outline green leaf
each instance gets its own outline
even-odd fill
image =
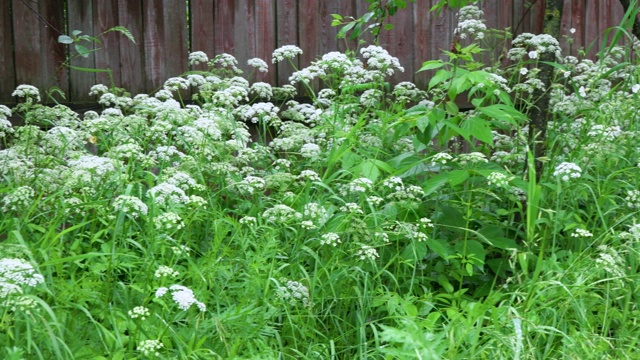
[[[426,244],[429,249],[437,254],[444,259],[448,257],[449,256],[451,252],[448,244],[445,240],[437,239],[430,239],[426,241]]]
[[[422,188],[426,196],[427,196],[433,193],[444,185],[449,181],[448,174],[446,173],[441,173],[431,178],[426,181]]]
[[[77,36],[83,32],[79,30],[73,30],[72,33],[73,36]]]
[[[85,58],[87,58],[92,51],[80,44],[76,43],[74,46],[75,50],[77,51],[79,55]]]
[[[419,72],[431,70],[436,69],[438,69],[444,66],[445,64],[443,61],[439,60],[431,60],[423,63],[421,68],[417,71]]]
[[[425,243],[421,242],[414,242],[405,247],[401,254],[401,258],[404,260],[412,263],[424,259],[427,253],[427,249]]]
[[[95,73],[100,73],[104,72],[109,73],[111,72],[111,69],[102,69],[90,68],[78,67],[70,65],[68,65],[68,67],[74,70],[86,72]]]
[[[465,119],[462,125],[461,128],[465,129],[470,135],[479,140],[483,142],[488,144],[493,145],[493,135],[491,129],[490,123],[487,121],[478,117],[473,117]]]
[[[459,109],[457,105],[454,101],[447,101],[445,105],[445,106],[447,113],[453,116],[454,116],[458,115],[459,111]]]
[[[384,27],[385,30],[392,30],[394,27],[394,25],[389,23],[387,24],[385,24]]]
[[[467,170],[453,170],[445,174],[447,177],[451,186],[455,186],[460,184],[462,183],[470,177],[470,172]]]
[[[61,43],[66,44],[70,44],[74,43],[74,40],[70,37],[67,35],[60,35],[58,38],[58,42]]]
[[[495,104],[489,106],[476,108],[481,113],[489,117],[497,120],[504,121],[513,125],[518,125],[518,122],[526,119],[525,115],[513,107],[503,104]]]
[[[453,73],[449,71],[444,69],[440,69],[432,78],[429,83],[428,88],[428,89],[432,89],[433,87],[442,83],[446,81],[452,77]]]
[[[486,256],[484,246],[479,241],[473,240],[465,240],[467,241],[457,243],[454,247],[455,251],[456,251],[464,256],[468,256],[472,254],[478,259],[484,263]]]
[[[331,14],[330,16],[334,19],[338,20],[342,20],[344,18],[339,14]]]

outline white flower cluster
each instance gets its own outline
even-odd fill
[[[627,195],[625,198],[625,202],[628,207],[632,209],[636,209],[640,208],[640,191],[635,189],[633,190],[627,190]]]
[[[154,277],[158,278],[169,277],[177,277],[179,276],[179,272],[168,266],[164,265],[160,265],[157,269],[154,274]]]
[[[302,49],[296,46],[292,45],[286,45],[274,50],[272,57],[272,63],[277,63],[286,59],[292,59],[299,55],[303,53]]]
[[[360,52],[363,58],[367,59],[367,65],[369,68],[381,71],[387,75],[392,76],[396,71],[404,72],[404,68],[400,64],[397,58],[392,56],[383,48],[379,46],[371,45],[361,49]]]
[[[597,248],[600,252],[595,262],[599,268],[603,270],[616,277],[623,278],[625,277],[625,273],[624,269],[625,265],[625,262],[615,249],[612,248],[605,245],[599,245]]]
[[[324,224],[329,219],[329,215],[327,211],[324,207],[319,204],[315,202],[306,203],[303,210],[303,215],[305,219],[307,219],[320,226]]]
[[[200,184],[188,174],[184,172],[178,171],[165,180],[165,183],[176,186],[185,192],[191,190],[201,191],[205,190],[205,186]]]
[[[317,65],[311,65],[295,72],[289,77],[289,81],[291,85],[296,85],[296,83],[302,83],[306,84],[310,83],[314,79],[326,75],[325,71]]]
[[[177,230],[184,228],[185,225],[181,218],[178,214],[171,212],[167,212],[159,215],[153,219],[154,225],[156,229],[164,231]]]
[[[252,58],[248,60],[247,61],[247,65],[253,67],[260,72],[264,73],[268,72],[268,64],[263,60],[259,58]]]
[[[279,280],[285,285],[283,286],[278,286],[276,290],[277,297],[288,303],[293,306],[295,306],[301,302],[304,307],[308,307],[310,305],[309,296],[309,289],[300,282],[283,279]]]
[[[562,162],[556,166],[553,175],[554,177],[558,177],[561,181],[567,182],[571,179],[579,178],[581,177],[582,169],[577,165],[573,163],[569,162]]]
[[[286,223],[292,221],[299,220],[302,218],[302,214],[301,214],[290,207],[286,205],[282,204],[278,204],[264,211],[262,215],[264,219],[268,222],[273,223]]]
[[[360,99],[360,104],[368,108],[377,108],[381,104],[381,100],[383,96],[382,91],[377,89],[368,89],[361,94]]]
[[[361,248],[356,252],[355,256],[361,260],[368,260],[372,261],[379,257],[379,255],[376,249],[368,245],[361,245]]]
[[[114,199],[113,204],[116,211],[122,211],[130,216],[135,219],[141,216],[146,216],[148,212],[148,207],[143,201],[138,198],[134,196],[124,195],[120,195]]]
[[[444,152],[440,152],[431,157],[431,166],[435,166],[437,164],[441,164],[443,165],[452,160],[453,160],[453,156],[448,153]]]
[[[190,65],[197,65],[202,63],[206,63],[209,61],[208,57],[206,53],[202,51],[194,51],[196,52],[191,52],[188,56],[188,60]]]
[[[161,206],[170,206],[176,204],[187,204],[189,200],[184,190],[174,184],[163,182],[153,187],[147,191],[147,195],[153,198],[155,203]]]
[[[41,100],[40,92],[38,88],[34,86],[30,85],[22,84],[17,87],[12,94],[12,96],[16,96],[21,98],[25,98],[26,103],[40,102]]]
[[[190,85],[190,83],[187,79],[179,77],[173,77],[166,80],[163,87],[166,90],[173,92],[180,90],[185,90],[189,89]]]
[[[31,187],[26,185],[17,188],[3,197],[3,205],[2,209],[4,212],[13,211],[26,211],[33,202],[35,198],[35,190]]]
[[[426,93],[418,88],[414,83],[406,81],[398,83],[394,88],[392,93],[395,97],[398,102],[406,103],[410,101],[418,101],[423,100],[426,95]]]
[[[230,54],[225,53],[215,56],[209,63],[210,66],[218,65],[231,71],[235,74],[242,74],[242,70],[237,68],[238,62],[236,58]]]
[[[137,306],[132,309],[128,311],[128,314],[131,319],[135,319],[139,318],[142,320],[146,320],[146,319],[150,314],[150,310],[147,308],[143,306]]]
[[[546,53],[553,53],[558,59],[561,55],[561,49],[558,40],[554,37],[548,34],[540,34],[536,35],[529,33],[524,33],[517,36],[512,43],[513,48],[508,53],[508,58],[514,60],[521,60],[526,51],[521,49],[529,49],[528,54],[530,58],[535,59],[537,58],[539,54]]]
[[[300,155],[305,158],[313,159],[317,159],[320,156],[321,152],[321,148],[317,144],[311,143],[306,143],[301,147],[300,151]]]
[[[365,193],[371,190],[373,186],[373,182],[367,178],[358,178],[353,180],[347,184],[343,185],[340,189],[340,194],[344,196],[352,195],[354,194]]]
[[[291,100],[287,102],[288,108],[282,112],[282,118],[306,124],[310,127],[315,127],[320,119],[320,115],[322,114],[322,110],[316,108],[310,104],[299,103],[295,101]]]
[[[12,128],[12,124],[7,118],[11,116],[11,111],[8,107],[4,105],[0,105],[0,138],[2,138],[7,137],[5,136],[14,132],[14,129]]]
[[[253,195],[254,193],[264,191],[266,183],[265,179],[259,177],[253,176],[246,176],[243,180],[234,184],[235,190],[242,195],[247,196]]]
[[[192,290],[187,287],[180,285],[175,284],[168,287],[161,287],[157,289],[155,294],[156,298],[162,298],[166,293],[170,292],[172,298],[177,305],[180,309],[185,311],[189,309],[192,305],[196,305],[198,309],[202,312],[206,311],[206,305],[203,303],[197,300]]]
[[[273,90],[271,85],[267,83],[263,82],[256,82],[251,85],[250,89],[250,93],[258,97],[259,98],[269,100],[273,97]]]
[[[237,108],[236,112],[241,119],[245,121],[249,121],[254,124],[264,124],[269,126],[280,127],[281,121],[278,115],[279,108],[270,102],[259,102],[251,105],[243,105]]]
[[[143,355],[148,356],[160,356],[160,351],[164,346],[164,344],[158,340],[143,340],[138,344],[137,349],[138,351],[142,352]]]
[[[332,246],[336,246],[342,242],[339,235],[335,233],[331,232],[324,234],[321,237],[320,241],[320,245],[324,246],[325,245]]]
[[[429,237],[423,231],[424,226],[420,226],[419,224],[397,221],[395,225],[392,227],[392,231],[400,235],[402,235],[409,239],[413,241],[421,242],[429,240]]]
[[[0,299],[3,299],[12,294],[23,294],[23,287],[34,287],[39,284],[44,282],[44,277],[36,271],[32,265],[25,260],[17,258],[4,258],[0,260]]]
[[[486,27],[483,16],[485,14],[477,6],[469,5],[460,9],[458,16],[459,23],[457,29],[461,39],[465,39],[468,37],[478,39],[483,39],[485,35]]]
[[[507,176],[506,174],[498,172],[493,172],[487,176],[487,181],[489,186],[495,185],[496,187],[501,188],[507,188],[509,185],[509,183],[514,177]]]
[[[582,237],[582,238],[591,237],[593,236],[593,234],[587,230],[580,228],[576,228],[572,234],[571,233],[571,237],[579,238]]]
[[[342,206],[339,207],[339,210],[346,213],[355,214],[364,214],[364,212],[360,206],[356,203],[351,202],[347,202]]]
[[[485,163],[489,162],[485,155],[479,152],[472,152],[470,153],[466,153],[458,155],[458,156],[454,161],[458,162],[459,164],[465,166],[463,165],[472,164],[470,165],[481,163]]]

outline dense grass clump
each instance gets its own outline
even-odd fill
[[[556,40],[530,34],[517,36],[501,64],[485,66],[476,62],[484,36],[478,37],[479,18],[469,45],[449,54],[450,60],[425,62],[422,70],[434,72],[426,90],[406,81],[390,87],[385,78],[403,70],[398,60],[376,45],[345,53],[331,52],[291,75],[291,85],[275,87],[241,78],[234,57],[225,53],[210,60],[203,52],[189,55],[194,71],[168,80],[158,93],[132,96],[124,90],[97,84],[92,90],[104,108],[79,115],[62,105],[43,106],[38,88],[22,84],[14,93],[22,101],[12,109],[0,105],[0,207],[0,329],[2,359],[232,359],[476,359],[633,358],[640,337],[638,299],[640,177],[637,64],[619,47],[613,46],[595,61],[560,54]],[[532,144],[526,121],[538,90],[551,92],[547,137]],[[536,78],[538,51],[557,54],[556,78],[550,87]],[[273,62],[288,61],[302,52],[293,45],[275,50]],[[461,112],[454,100],[466,95],[475,109]],[[532,147],[546,142],[546,158],[534,160]],[[5,119],[12,114],[21,116],[27,125],[15,128]],[[248,63],[262,71],[268,63],[254,58]],[[181,99],[189,90],[195,103],[187,105]],[[543,173],[535,173],[534,161],[544,161]],[[296,96],[308,96],[310,103],[295,102]]]

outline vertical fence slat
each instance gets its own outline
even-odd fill
[[[215,2],[214,16],[215,14],[215,27],[213,31],[214,45],[215,50],[213,54],[209,54],[211,57],[223,53],[235,54],[233,29],[236,26],[235,21],[235,0],[219,0]]]
[[[93,17],[94,8],[93,7],[93,1],[68,1],[68,14],[74,14],[68,18],[68,24],[69,32],[76,30],[82,31],[82,35],[97,36],[94,26]],[[96,78],[94,73],[70,69],[70,78],[69,101],[76,102],[85,100],[90,100],[88,94],[90,87],[96,84]],[[73,46],[70,46],[71,65],[76,67],[89,68],[95,68],[95,53],[89,54],[86,58],[78,55]],[[80,44],[90,49],[101,47],[99,44],[84,42]]]
[[[96,82],[110,85],[112,79],[115,86],[121,85],[120,60],[120,50],[119,43],[121,35],[117,32],[109,32],[100,37],[101,44],[97,46],[101,48],[95,53],[96,57],[96,68],[110,71],[112,78],[106,73],[96,73]],[[113,27],[118,25],[118,17],[117,0],[94,0],[94,32],[96,36],[101,34]]]
[[[585,41],[587,41],[586,46],[590,48],[590,51],[586,55],[591,58],[600,50],[600,42],[602,41],[598,21],[598,17],[606,15],[603,13],[599,13],[598,5],[597,2],[591,1],[585,1],[584,10],[584,15]]]
[[[68,72],[59,66],[64,63],[66,57],[64,45],[57,43],[57,39],[64,29],[63,0],[53,0],[41,2],[25,2],[13,0],[13,25],[15,37],[14,42],[16,79],[18,84],[33,84],[42,90],[46,90],[52,86],[57,86],[66,93],[68,92]]]
[[[269,83],[274,84],[277,78],[277,73],[274,66],[270,63],[270,58],[273,51],[276,47],[276,23],[277,23],[275,2],[271,0],[256,0],[256,8],[255,12],[256,16],[256,46],[255,51],[251,57],[257,57],[265,61],[269,66],[269,73],[256,72],[256,80]]]
[[[142,0],[118,0],[118,11],[119,25],[123,26],[129,30],[136,42],[134,43],[125,37],[121,35],[119,44],[120,50],[120,71],[121,69],[120,82],[121,86],[129,91],[134,95],[140,93],[147,93],[150,89],[145,89],[144,52],[143,17]]]
[[[430,30],[433,16],[428,12],[432,5],[432,0],[422,2],[413,8],[413,21],[415,25],[413,38],[414,44],[414,67],[415,71],[419,70],[423,62],[433,59],[433,55],[431,52],[431,44],[435,35]],[[423,72],[414,74],[414,82],[426,85],[428,77],[432,75],[426,72]]]
[[[246,73],[250,70],[247,64],[247,60],[252,57],[254,57],[256,45],[256,40],[257,36],[256,32],[255,13],[255,0],[236,0],[234,16],[236,24],[242,24],[242,26],[236,26],[233,30],[234,52],[232,54],[239,62],[238,67]]]
[[[286,45],[295,45],[299,46],[301,42],[298,37],[297,16],[297,0],[277,0],[276,3],[276,48]],[[288,79],[294,69],[289,63],[289,61],[281,61],[277,66],[277,84],[280,85],[289,84]],[[300,64],[299,57],[292,59],[292,63],[299,68]],[[271,62],[271,59],[266,60]]]
[[[397,13],[391,18],[390,23],[393,24],[393,29],[389,30],[381,29],[379,44],[383,47],[393,56],[398,58],[402,67],[404,68],[404,72],[396,72],[391,79],[392,82],[409,81],[413,81],[414,67],[413,61],[414,55],[414,45],[411,37],[406,35],[415,33],[412,18],[414,4],[409,3],[406,9],[399,9]]]
[[[167,78],[179,75],[187,70],[186,2],[175,1],[144,0],[144,38],[146,82],[148,91],[154,90],[160,87]]]
[[[189,13],[191,17],[191,52],[199,51],[203,51],[210,57],[215,56],[215,42],[213,34],[215,33],[215,2],[208,0],[193,0],[190,2],[191,8]]]
[[[0,72],[0,103],[9,103],[15,100],[10,96],[16,86],[14,60],[13,48],[11,45],[14,38],[14,33],[12,32],[10,6],[0,6],[0,69],[3,69]]]

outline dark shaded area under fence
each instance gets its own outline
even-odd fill
[[[107,73],[91,73],[69,70],[61,66],[67,55],[67,46],[57,42],[58,36],[76,30],[95,36],[116,25],[125,26],[137,40],[135,44],[119,33],[112,32],[101,38],[100,50],[85,58],[75,58],[71,65],[86,68],[112,68],[114,84],[135,94],[152,92],[163,84],[164,80],[189,70],[187,56],[190,51],[205,51],[210,57],[225,52],[235,55],[246,74],[250,73],[245,61],[253,57],[262,58],[270,64],[269,74],[253,74],[250,80],[265,81],[277,86],[286,83],[293,69],[289,64],[271,65],[271,54],[275,48],[290,44],[300,46],[305,53],[296,61],[296,66],[303,67],[324,53],[355,46],[335,38],[338,28],[330,26],[332,13],[356,17],[366,12],[368,3],[361,0],[195,0],[188,1],[153,0],[3,0],[0,9],[0,103],[13,103],[12,92],[18,84],[32,84],[43,90],[55,85],[66,93],[68,102],[95,102],[96,98],[88,96],[89,88],[96,83],[109,84]],[[395,29],[381,33],[380,42],[393,55],[398,57],[406,71],[394,77],[395,81],[413,81],[421,85],[426,83],[426,74],[415,74],[424,60],[443,58],[441,50],[450,48],[456,21],[454,12],[444,11],[438,16],[428,11],[437,0],[418,0],[393,18]],[[575,55],[580,47],[587,47],[595,41],[590,57],[599,49],[599,38],[605,29],[618,25],[624,15],[619,0],[566,0],[561,31],[568,36],[570,27],[576,29],[571,46],[564,37],[560,44]],[[525,32],[540,33],[543,25],[544,0],[493,0],[481,1],[488,27],[499,29],[509,27],[520,33]]]

